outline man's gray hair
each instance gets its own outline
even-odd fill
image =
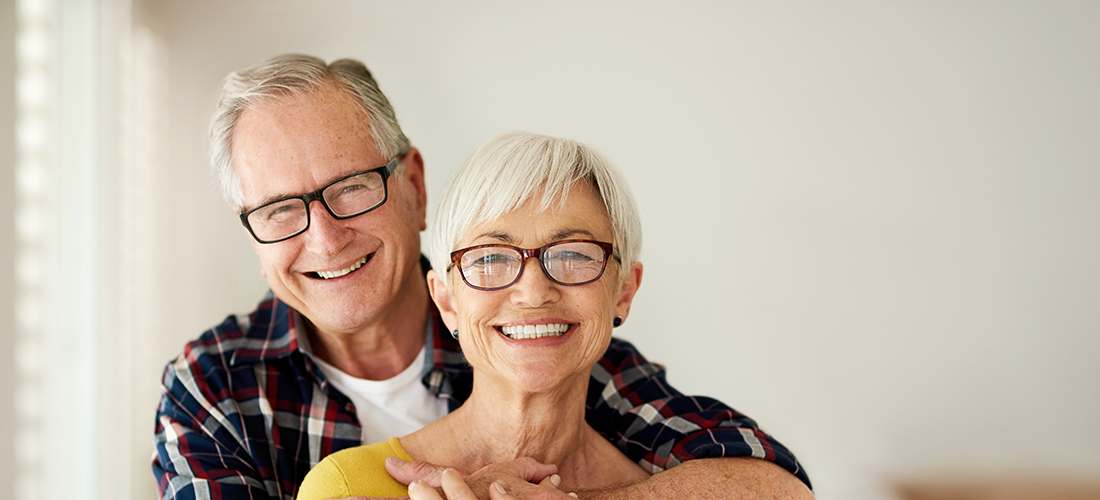
[[[216,172],[223,195],[229,204],[238,209],[244,206],[239,177],[234,168],[231,155],[233,134],[239,118],[247,107],[283,98],[304,95],[317,91],[327,84],[334,82],[347,90],[363,107],[370,121],[369,125],[376,148],[388,159],[408,151],[410,142],[401,130],[392,107],[365,65],[357,60],[341,59],[328,64],[316,57],[295,54],[277,56],[227,76],[214,114],[210,124],[211,162]]]
[[[637,260],[641,247],[641,224],[636,207],[625,180],[609,160],[590,147],[572,140],[520,132],[511,132],[494,137],[479,147],[458,169],[442,194],[433,223],[429,228],[429,255],[432,267],[442,275],[450,264],[450,254],[467,231],[480,224],[492,221],[510,212],[541,192],[541,198],[537,210],[541,213],[556,204],[560,207],[565,204],[570,189],[577,181],[583,181],[596,189],[609,217],[614,233],[614,245],[624,270]]]

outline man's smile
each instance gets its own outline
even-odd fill
[[[327,280],[344,276],[362,267],[373,255],[373,253],[363,257],[347,268],[331,271],[318,271],[306,273],[312,277]]]

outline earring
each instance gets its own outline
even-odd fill
[[[458,329],[454,329],[451,333],[451,334],[455,340],[458,340],[459,336],[459,331]]]
[[[622,325],[623,321],[621,317],[615,317],[613,321],[613,327],[618,327]]]

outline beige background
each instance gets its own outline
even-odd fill
[[[800,456],[822,499],[890,499],[889,483],[897,478],[1021,474],[1100,480],[1100,258],[1100,4],[1086,1],[839,2],[556,2],[552,3],[464,2],[134,0],[100,18],[128,26],[127,64],[103,57],[104,88],[134,79],[135,94],[118,92],[137,126],[105,132],[99,140],[125,144],[145,160],[121,169],[103,152],[101,189],[108,193],[120,182],[139,188],[123,205],[101,198],[99,290],[130,290],[99,297],[101,350],[123,342],[132,355],[124,364],[99,362],[100,405],[111,407],[112,394],[125,393],[128,407],[100,408],[100,426],[128,440],[120,455],[128,467],[94,465],[106,491],[145,498],[154,494],[147,464],[159,371],[182,345],[231,312],[248,311],[266,289],[245,233],[215,192],[206,158],[205,128],[222,78],[227,72],[283,51],[366,61],[392,101],[407,134],[426,156],[430,200],[434,201],[457,164],[482,141],[501,131],[520,129],[575,138],[600,148],[621,166],[639,202],[643,217],[645,278],[631,317],[619,333],[669,369],[670,380],[682,391],[717,397],[753,417]],[[107,248],[119,232],[126,234],[128,259]],[[0,370],[0,395],[11,398],[13,374]],[[128,337],[113,338],[112,316],[127,321]],[[6,76],[14,51],[0,43]],[[107,98],[98,119],[109,120],[115,109]],[[8,453],[0,451],[0,474],[9,474]],[[7,181],[0,210],[12,211]],[[123,229],[111,214],[128,213]]]

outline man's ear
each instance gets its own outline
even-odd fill
[[[416,195],[416,208],[420,223],[420,231],[426,230],[427,226],[426,222],[427,200],[424,165],[424,161],[418,149],[412,146],[401,161],[404,165],[404,177],[408,179]]]
[[[619,298],[615,306],[615,315],[625,321],[629,314],[632,301],[640,286],[642,281],[643,267],[640,262],[634,262],[626,271],[626,275],[621,286]]]
[[[427,281],[430,294],[438,309],[442,319],[449,329],[454,330],[457,326],[457,313],[448,290],[444,281],[445,278],[432,269],[427,274]]]

